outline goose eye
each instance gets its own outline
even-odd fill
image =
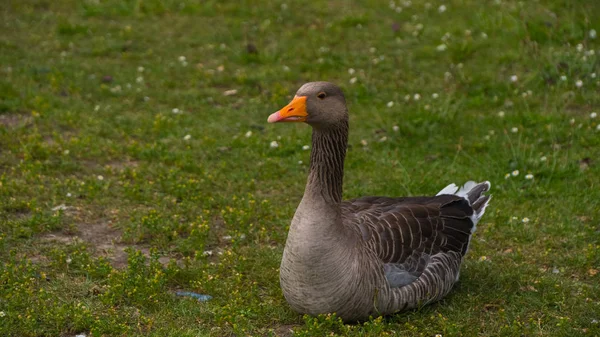
[[[317,97],[320,99],[324,99],[326,97],[326,93],[325,92],[321,92],[317,94]]]

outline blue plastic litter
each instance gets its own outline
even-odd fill
[[[200,302],[204,302],[209,300],[212,299],[212,296],[208,295],[200,294],[194,292],[184,291],[179,291],[175,293],[178,296],[182,296],[195,298]]]

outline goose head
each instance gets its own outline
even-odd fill
[[[285,122],[305,122],[315,128],[324,129],[333,127],[349,119],[344,95],[341,89],[337,86],[328,82],[311,82],[305,84],[299,89],[291,102],[280,110],[268,116],[268,123]]]

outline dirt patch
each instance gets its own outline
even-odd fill
[[[275,336],[280,337],[288,337],[293,335],[293,328],[300,326],[301,325],[295,324],[284,324],[286,325],[281,325],[275,328],[274,330]]]
[[[0,125],[4,126],[8,128],[14,128],[22,124],[27,124],[31,119],[31,117],[25,115],[19,114],[0,114]]]
[[[115,268],[123,268],[127,266],[128,253],[124,250],[128,248],[133,248],[142,252],[146,257],[150,257],[150,250],[148,246],[136,244],[125,244],[121,242],[121,231],[113,227],[111,221],[102,221],[100,222],[79,223],[76,227],[75,233],[71,234],[63,232],[57,232],[44,235],[41,240],[47,242],[51,242],[65,244],[71,244],[80,241],[87,243],[92,249],[93,254],[107,258]],[[171,258],[164,256],[157,259],[161,264],[165,265],[169,263]]]

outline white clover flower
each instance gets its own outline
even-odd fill
[[[439,94],[437,93],[433,93],[432,96],[433,99],[437,99],[439,96]]]
[[[590,112],[590,118],[594,119],[595,118],[597,117],[597,113],[596,112],[592,112],[591,114]]]
[[[413,99],[417,101],[420,100],[421,97],[419,93],[415,93],[413,96]]]
[[[104,179],[104,177],[102,175],[98,175],[97,178],[98,180],[103,181]]]
[[[71,151],[67,149],[63,151],[64,156],[65,155],[68,155],[70,152]]]
[[[368,144],[368,142],[364,139],[362,139],[360,143],[361,143],[362,146],[367,146]]]
[[[404,96],[404,100],[407,101],[409,101],[411,97],[409,94],[408,94]]]
[[[384,142],[388,139],[386,138],[388,137],[384,136],[380,138],[379,141],[380,142]]]
[[[523,223],[527,223],[531,220],[527,217],[524,217],[522,220]]]
[[[581,44],[577,44],[576,49],[579,53],[580,52],[583,50],[583,44],[579,43]]]
[[[510,81],[512,82],[516,82],[518,81],[518,77],[517,75],[513,75],[510,77]]]
[[[567,81],[567,76],[565,75],[561,75],[560,78],[560,80],[564,82],[565,81]]]
[[[183,139],[187,141],[191,139],[191,135],[187,134],[188,135],[185,135]]]
[[[394,106],[394,102],[392,101],[390,101],[386,104],[388,108],[390,108]]]
[[[575,87],[581,88],[583,85],[583,81],[581,80],[577,80],[575,84],[577,86]]]
[[[540,161],[545,162],[543,161],[547,161],[547,157],[546,156],[542,156],[540,159]]]
[[[488,38],[488,36],[485,32],[481,32],[481,38],[486,39]]]
[[[181,113],[179,112],[181,111],[177,108],[173,108],[172,111],[172,113],[177,114]]]
[[[510,173],[506,173],[504,178],[507,179],[511,177],[511,174]]]
[[[441,44],[437,46],[436,49],[436,50],[442,52],[440,51],[445,51],[447,49],[447,45],[445,44]]]
[[[66,260],[66,263],[69,264],[73,261],[72,260],[69,256]]]
[[[145,72],[143,71],[145,70],[143,66],[139,66],[137,69],[137,71],[141,73],[141,72]]]
[[[518,176],[519,174],[519,170],[515,170],[513,171],[512,171],[511,175],[514,176]]]
[[[352,75],[355,73],[355,69],[351,68],[349,68],[348,71],[349,74]]]
[[[378,50],[374,47],[372,47],[369,49],[370,53],[374,53]]]
[[[213,251],[211,250],[205,250],[207,251],[203,251],[202,255],[205,256],[211,256],[213,255]]]
[[[518,128],[516,127],[512,127],[511,130],[512,133],[517,133],[518,132]]]
[[[597,37],[597,33],[595,29],[591,29],[588,34],[591,39],[595,39]]]
[[[591,78],[596,78],[596,73],[593,73],[591,74],[590,75]]]
[[[528,180],[532,180],[534,177],[534,175],[530,173],[526,175],[525,178],[526,179]]]
[[[497,113],[498,117],[503,118],[505,116],[505,112],[504,111],[500,111]]]
[[[0,317],[5,317],[6,315],[7,314],[3,311],[0,311]]]
[[[298,162],[299,165],[302,165],[303,163],[302,159],[301,161],[300,159]]]
[[[143,100],[146,102],[150,100],[150,97],[146,96],[144,96]]]
[[[448,8],[444,5],[440,5],[438,8],[438,12],[441,13],[445,12],[447,9]]]
[[[398,132],[399,131],[399,127],[396,125],[395,124],[392,128],[394,132]]]
[[[446,81],[450,81],[453,77],[451,73],[449,72],[445,72],[444,75],[444,80]]]
[[[357,77],[354,77],[349,80],[350,84],[355,84],[357,81]]]
[[[72,194],[70,192],[65,195],[68,197],[72,197]]]
[[[245,137],[247,138],[251,137],[253,133],[251,132],[253,131],[248,131],[245,133]]]
[[[597,131],[600,131],[600,124],[598,124],[596,128]]]
[[[279,143],[277,141],[273,141],[270,143],[270,147],[273,148],[277,148],[279,147]]]
[[[310,146],[308,145],[304,145],[303,147],[302,145],[302,150],[309,150],[310,148]]]
[[[179,62],[186,62],[186,57],[184,56],[179,56],[178,58]]]

